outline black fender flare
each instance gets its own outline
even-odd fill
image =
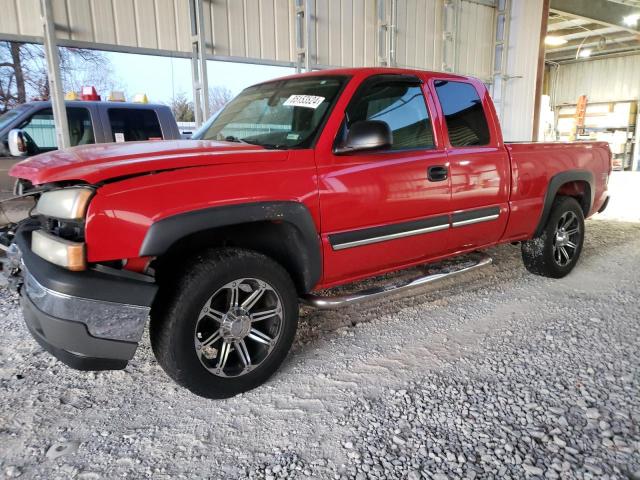
[[[294,227],[295,237],[282,240],[297,251],[292,254],[297,256],[303,289],[308,293],[320,280],[322,268],[321,241],[310,212],[302,203],[291,201],[275,201],[273,202],[259,202],[208,208],[182,213],[165,218],[153,223],[147,232],[139,250],[139,256],[160,256],[167,252],[176,242],[192,234],[222,227],[235,226],[265,221],[277,223],[284,222]]]
[[[587,208],[587,213],[590,209],[594,202],[595,191],[594,178],[592,172],[581,170],[569,170],[555,175],[551,178],[546,192],[541,216],[537,227],[534,234],[535,237],[541,235],[545,227],[549,217],[554,200],[561,186],[567,183],[578,181],[583,181],[589,184],[590,196]]]

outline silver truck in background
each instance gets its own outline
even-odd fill
[[[170,139],[181,139],[181,134],[169,106],[157,104],[73,100],[66,103],[71,145],[74,146],[87,144]],[[0,194],[6,195],[14,191],[14,179],[8,176],[8,172],[14,164],[30,156],[52,151],[57,149],[52,108],[50,101],[34,101],[19,106],[5,113],[0,116]]]

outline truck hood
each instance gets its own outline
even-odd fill
[[[286,159],[287,155],[285,151],[269,150],[259,146],[239,143],[194,140],[177,140],[173,141],[154,141],[88,145],[42,154],[21,162],[14,166],[9,172],[11,176],[28,180],[35,185],[64,181],[84,181],[92,184],[111,179],[152,172],[229,163],[282,160]]]

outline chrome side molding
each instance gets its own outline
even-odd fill
[[[447,279],[460,274],[486,267],[492,264],[492,258],[482,252],[476,252],[456,262],[444,264],[441,268],[436,269],[428,274],[406,279],[376,287],[365,289],[348,295],[326,296],[307,294],[301,297],[301,301],[308,306],[323,310],[342,308],[363,301],[377,299],[386,296],[401,293],[415,288]]]

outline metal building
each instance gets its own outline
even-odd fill
[[[47,20],[53,28],[50,41],[59,45],[116,51],[192,58],[192,67],[197,120],[201,121],[208,113],[206,95],[200,95],[207,83],[206,59],[298,67],[299,71],[342,66],[362,66],[385,65],[447,71],[478,76],[490,86],[504,125],[505,137],[510,140],[531,140],[533,135],[536,87],[543,68],[540,61],[541,30],[545,0],[0,0],[0,40],[17,40],[27,42],[45,42]]]

